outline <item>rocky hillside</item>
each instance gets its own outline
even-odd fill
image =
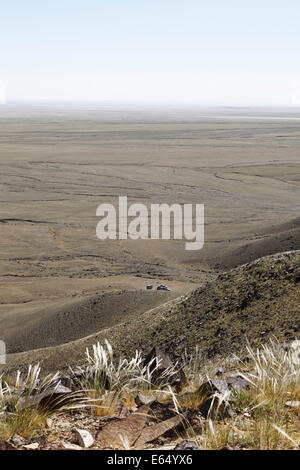
[[[136,348],[146,352],[155,344],[171,354],[172,358],[179,358],[185,349],[191,351],[197,344],[207,356],[226,355],[239,352],[245,345],[248,339],[252,346],[259,346],[270,337],[275,336],[281,340],[288,341],[298,337],[300,324],[300,251],[294,251],[262,258],[221,275],[215,280],[185,296],[148,311],[136,317],[83,339],[59,346],[9,356],[9,368],[24,367],[30,363],[40,361],[46,370],[54,370],[64,368],[66,364],[77,364],[85,348],[97,341],[108,339],[118,353],[124,355],[133,354]]]
[[[179,355],[185,343],[187,348],[191,348],[197,344],[211,356],[218,354],[227,354],[231,352],[237,352],[248,338],[252,345],[260,345],[262,340],[273,335],[287,340],[295,337],[299,333],[300,321],[300,251],[263,258],[233,270],[225,274],[220,275],[217,280],[202,288],[195,290],[185,299],[180,302],[174,310],[170,310],[174,322],[164,341],[170,351]],[[158,337],[161,343],[163,342],[160,331]]]

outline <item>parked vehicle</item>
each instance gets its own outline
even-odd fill
[[[158,286],[157,289],[157,290],[161,290],[170,291],[169,287],[165,285],[162,284]]]

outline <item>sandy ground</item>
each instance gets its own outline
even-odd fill
[[[299,248],[300,176],[300,111],[240,109],[225,108],[212,110],[198,109],[153,108],[146,110],[136,108],[88,107],[7,106],[0,109],[0,337],[5,337],[12,325],[16,333],[14,344],[18,343],[17,327],[23,328],[27,321],[34,321],[34,315],[47,317],[53,306],[109,292],[144,290],[147,283],[164,282],[172,287],[172,295],[179,295],[213,277],[220,272],[269,253]],[[205,203],[205,248],[198,252],[185,251],[183,241],[99,241],[95,236],[97,206],[104,202],[116,203],[120,195],[128,195],[129,202],[156,203]],[[148,304],[144,294],[140,309]]]

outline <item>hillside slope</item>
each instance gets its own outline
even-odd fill
[[[144,290],[122,290],[95,295],[80,299],[73,299],[48,305],[38,311],[22,316],[22,328],[20,328],[20,321],[17,315],[12,316],[11,321],[6,321],[4,330],[1,334],[1,338],[5,341],[8,353],[14,353],[55,346],[85,337],[105,328],[111,327],[127,319],[134,318],[140,314],[177,296],[175,292],[152,291],[148,292]]]
[[[287,222],[269,226],[257,234],[255,238],[246,242],[242,239],[239,246],[230,245],[227,247],[222,247],[222,252],[216,252],[210,251],[209,257],[206,261],[210,267],[215,270],[224,272],[263,257],[281,252],[293,251],[300,249],[300,217]]]
[[[176,299],[113,327],[104,329],[98,333],[67,344],[9,356],[9,368],[24,366],[31,362],[40,361],[47,370],[62,368],[69,364],[74,365],[82,360],[84,348],[98,341],[102,342],[108,338],[116,351],[127,356],[133,353],[136,348],[146,351],[155,344],[167,351],[175,358],[180,356],[185,349],[191,350],[198,344],[207,356],[224,355],[240,351],[248,339],[253,346],[259,345],[268,338],[274,336],[284,340],[293,339],[299,335],[300,323],[300,250],[265,257],[221,275],[215,280],[183,297]]]

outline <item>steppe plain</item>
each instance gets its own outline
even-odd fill
[[[83,105],[77,106],[55,105],[8,105],[0,108],[0,338],[5,340],[9,357],[15,358],[23,352],[52,347],[82,338],[125,321],[134,323],[136,317],[178,297],[214,278],[218,274],[266,255],[300,248],[300,109],[208,108],[153,107],[98,105]],[[185,251],[183,241],[131,240],[100,241],[96,237],[96,207],[103,202],[118,203],[118,196],[128,196],[129,202],[156,203],[205,203],[205,245],[202,251]],[[171,292],[156,292],[155,287],[161,282],[169,285]],[[147,292],[144,286],[153,283],[154,290]]]

